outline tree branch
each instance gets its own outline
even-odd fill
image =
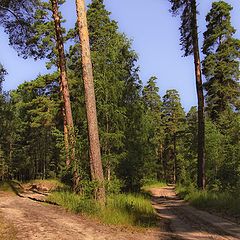
[[[18,16],[11,10],[10,9],[0,5],[0,8],[11,13],[17,20],[19,20]]]

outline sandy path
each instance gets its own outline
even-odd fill
[[[68,213],[60,207],[41,203],[31,200],[25,197],[9,196],[5,196],[0,194],[0,211],[4,218],[14,226],[17,232],[17,239],[23,240],[98,240],[150,240],[171,239],[165,235],[160,237],[158,231],[132,231],[120,228],[105,226],[99,223],[74,214]]]
[[[173,187],[165,187],[151,190],[153,196],[153,204],[160,218],[159,222],[161,227],[158,231],[152,230],[142,231],[128,230],[121,227],[112,227],[104,225],[81,216],[69,213],[57,206],[49,205],[31,200],[27,197],[39,198],[43,195],[30,194],[23,194],[24,198],[13,195],[8,195],[0,193],[0,213],[7,221],[13,225],[17,233],[17,239],[25,240],[162,240],[175,239],[198,240],[209,240],[213,239],[220,240],[233,240],[240,239],[240,226],[231,222],[202,211],[195,209],[176,197]],[[0,236],[1,240],[5,238]]]
[[[212,239],[221,240],[231,240],[240,239],[240,226],[227,220],[221,218],[208,213],[203,211],[198,210],[190,206],[185,202],[177,197],[174,191],[174,187],[169,187],[152,189],[151,191],[153,195],[153,204],[158,213],[160,217],[168,221],[169,231],[173,232],[177,238],[191,240],[208,240]]]

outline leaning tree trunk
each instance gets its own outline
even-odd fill
[[[193,46],[194,58],[195,68],[196,86],[197,90],[198,106],[198,177],[197,181],[199,190],[200,189],[204,189],[205,187],[205,129],[204,108],[204,101],[203,86],[202,81],[201,66],[199,50],[198,39],[197,13],[196,5],[196,1],[192,0],[191,5],[193,17],[192,22],[192,30]]]
[[[103,171],[101,157],[99,137],[98,128],[96,106],[95,93],[94,88],[93,73],[90,53],[89,32],[88,34],[87,20],[84,0],[76,0],[77,19],[79,34],[81,49],[82,61],[83,77],[85,93],[85,100],[87,117],[88,127],[88,132],[90,148],[90,161],[92,165],[91,167],[92,171],[91,170],[92,179],[98,182],[99,186],[97,193],[97,198],[101,203],[105,203],[105,192]]]
[[[64,46],[62,33],[61,22],[58,10],[58,0],[51,0],[52,6],[53,17],[55,26],[56,39],[58,54],[58,63],[60,71],[60,91],[62,94],[62,96],[64,104],[63,110],[64,126],[64,133],[65,147],[67,152],[66,155],[66,163],[68,169],[73,162],[74,166],[75,158],[75,141],[74,126],[73,122],[71,106],[69,90],[68,85],[68,81],[65,56],[64,50]],[[75,190],[75,179],[74,181],[73,187]],[[75,168],[74,171],[76,171]]]

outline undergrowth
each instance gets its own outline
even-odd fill
[[[77,213],[86,214],[95,218],[100,219],[103,223],[110,224],[128,226],[151,227],[156,226],[156,216],[155,211],[152,206],[149,200],[142,196],[143,195],[124,194],[113,195],[107,198],[107,203],[105,207],[101,207],[95,200],[87,199],[84,198],[79,195],[69,192],[53,192],[48,198],[49,201],[56,203],[72,212]]]
[[[240,193],[222,192],[205,191],[201,191],[196,189],[192,186],[186,187],[179,185],[176,187],[176,191],[179,196],[187,201],[192,205],[202,210],[215,211],[219,213],[223,213],[230,216],[234,216],[239,217],[240,215]]]

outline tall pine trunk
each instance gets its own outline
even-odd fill
[[[75,137],[73,120],[71,106],[69,89],[68,84],[68,79],[67,75],[66,62],[64,50],[64,45],[62,33],[61,22],[59,13],[58,8],[58,0],[51,0],[52,6],[53,16],[55,27],[56,39],[58,54],[58,63],[60,71],[60,90],[64,104],[63,108],[64,130],[64,136],[66,152],[66,162],[67,168],[69,168],[71,163],[73,163],[74,165],[75,159]],[[75,188],[75,179],[74,181],[73,188]],[[74,171],[76,171],[75,168]]]
[[[176,145],[177,147],[176,138],[176,133],[174,133],[173,140],[173,146],[174,162],[174,177],[173,181],[175,185],[177,181],[177,149]]]
[[[199,190],[200,189],[204,189],[205,187],[205,129],[204,108],[204,98],[202,81],[201,66],[199,50],[198,37],[197,15],[196,2],[197,1],[193,0],[191,1],[192,15],[193,19],[192,20],[192,28],[193,48],[195,68],[196,85],[198,102],[198,177],[197,181]]]
[[[87,20],[85,6],[85,0],[76,0],[77,19],[79,34],[81,49],[82,61],[83,77],[85,93],[85,100],[87,116],[88,128],[88,132],[90,148],[90,155],[91,171],[92,179],[98,182],[99,186],[97,193],[97,198],[101,203],[105,203],[105,192],[103,171],[101,157],[98,127],[97,119],[96,104],[94,86],[92,65],[90,53],[89,33],[88,32]]]

